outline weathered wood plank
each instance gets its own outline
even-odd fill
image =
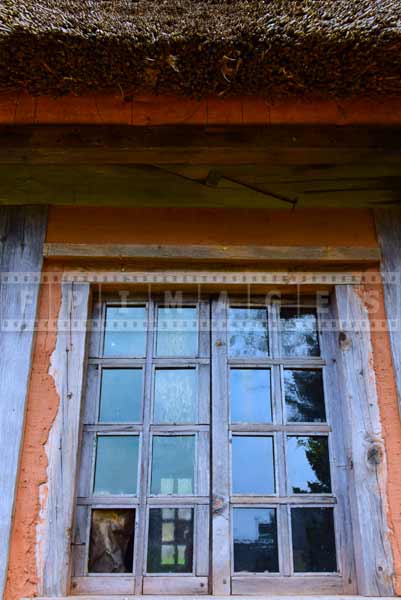
[[[47,503],[44,509],[44,528],[43,537],[40,541],[40,563],[42,570],[39,576],[41,594],[58,596],[68,594],[71,564],[70,559],[71,531],[73,516],[75,493],[77,482],[77,466],[80,424],[81,402],[83,387],[86,346],[86,324],[88,316],[89,292],[89,284],[62,283],[62,304],[59,316],[56,348],[52,356],[51,370],[60,399],[58,413],[51,429],[46,447],[48,459],[48,492]]]
[[[221,301],[214,301],[212,305],[212,320],[214,327],[212,334],[212,428],[212,505],[211,509],[212,519],[212,590],[215,595],[231,595],[231,571],[230,554],[231,550],[230,531],[230,499],[229,495],[230,485],[228,422],[229,417],[227,379],[227,349],[226,334],[223,326],[227,319],[227,301],[221,298]]]
[[[89,166],[80,164],[69,166],[45,165],[0,166],[0,204],[69,204],[160,207],[161,206],[210,206],[210,207],[247,205],[280,208],[292,205],[268,194],[240,186],[235,191],[209,186],[203,183],[176,175],[149,165],[142,166],[138,165]]]
[[[26,403],[29,382],[34,334],[33,323],[36,317],[38,301],[39,279],[37,283],[0,283],[1,334],[0,339],[0,523],[0,597],[2,597],[7,571],[9,547],[20,456],[24,427]],[[46,207],[0,207],[0,273],[40,273],[42,265],[43,245],[46,230],[47,212]]]
[[[334,317],[339,327],[337,352],[333,364],[340,391],[346,400],[344,419],[350,481],[349,489],[354,548],[359,593],[369,596],[378,595],[391,595],[393,591],[393,569],[392,554],[386,521],[385,504],[382,494],[386,487],[386,459],[381,427],[375,376],[371,361],[372,353],[368,313],[355,286],[336,286],[335,291]]]
[[[296,262],[315,261],[340,262],[378,262],[380,258],[380,252],[378,248],[361,247],[299,246],[233,246],[187,245],[174,246],[170,245],[123,245],[109,244],[99,245],[64,243],[46,243],[44,249],[45,256],[49,258],[94,258],[99,259],[122,258],[149,259],[221,260],[286,261]]]
[[[376,227],[382,255],[381,268],[384,290],[385,306],[387,315],[388,327],[391,345],[393,364],[397,388],[399,409],[401,414],[401,341],[400,337],[401,321],[401,208],[376,209],[375,213]]]
[[[171,595],[175,596],[178,594],[198,594],[202,595],[208,593],[208,577],[192,577],[184,576],[180,577],[168,576],[150,576],[148,575],[144,577],[143,586],[143,594],[150,594]]]
[[[176,163],[219,164],[241,163],[254,164],[312,164],[345,163],[363,158],[378,159],[377,151],[391,161],[397,158],[391,154],[400,150],[400,127],[362,126],[339,127],[335,126],[272,126],[268,127],[252,126],[208,127],[183,125],[178,126],[139,127],[125,126],[76,126],[28,125],[24,126],[4,126],[0,128],[0,163],[5,164],[57,164],[134,164],[172,164]]]
[[[275,577],[265,578],[256,576],[246,577],[234,576],[232,584],[232,594],[241,596],[242,598],[247,595],[256,596],[263,596],[271,599],[270,594],[279,594],[284,595],[298,593],[302,590],[302,595],[297,598],[304,598],[304,594],[318,594],[317,599],[322,600],[326,595],[344,593],[344,587],[342,578],[338,576],[317,576],[312,579],[307,577]]]
[[[356,595],[319,595],[317,598],[316,594],[311,595],[303,594],[301,595],[302,600],[315,600],[319,597],[319,600],[365,600],[366,596]],[[198,600],[198,594],[194,595],[179,595],[175,595],[175,600]],[[226,597],[217,595],[216,596],[206,595],[201,597],[205,600],[226,600]],[[100,597],[95,595],[80,595],[80,600],[99,600]],[[143,595],[123,595],[125,596],[124,600],[143,600]],[[300,596],[298,587],[296,595],[285,595],[285,600],[299,600]],[[270,600],[283,600],[283,595],[269,594],[265,596]],[[145,600],[162,600],[164,596],[156,595],[147,595]],[[393,596],[386,597],[372,596],[370,600],[394,600]],[[121,600],[121,595],[115,595],[107,594],[107,600]],[[245,594],[241,596],[241,600],[254,600],[254,596]],[[71,596],[66,597],[61,597],[57,600],[71,600]],[[36,600],[51,600],[51,598],[38,597]],[[23,598],[20,600],[32,600],[29,598]]]
[[[303,185],[295,182],[279,183],[268,182],[256,185],[241,181],[239,173],[237,185],[228,187],[220,184],[215,186],[208,185],[203,181],[182,177],[170,172],[149,166],[129,165],[96,166],[83,164],[67,166],[49,165],[30,165],[6,166],[0,164],[0,204],[16,204],[89,205],[131,207],[161,207],[165,206],[184,207],[233,207],[291,209],[296,204],[297,208],[318,207],[334,208],[339,207],[347,208],[370,207],[395,202],[400,194],[400,183],[383,181],[380,185],[368,180],[357,189],[347,186],[336,189],[325,189],[323,181],[318,189],[303,190]],[[369,163],[364,166],[369,171]]]
[[[127,596],[128,595],[133,594],[135,580],[133,576],[120,575],[119,577],[97,575],[90,577],[73,577],[71,586],[73,594],[78,595],[91,595],[109,598],[112,595],[119,594],[121,599],[121,595]],[[70,599],[75,596],[69,596]]]

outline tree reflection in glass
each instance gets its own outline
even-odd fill
[[[328,442],[328,436],[288,436],[287,441],[287,453],[288,473],[290,492],[294,494],[319,493],[331,493],[331,486]]]
[[[325,422],[326,420],[322,374],[322,370],[298,369],[284,369],[284,383],[286,410],[286,417],[288,422]]]

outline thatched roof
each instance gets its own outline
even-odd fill
[[[35,94],[49,93],[53,94],[76,93],[113,89],[128,95],[141,91],[156,93],[176,93],[199,97],[209,94],[260,94],[268,97],[309,96],[401,95],[401,0],[0,0],[0,89],[26,89]]]

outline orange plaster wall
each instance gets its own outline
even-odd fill
[[[259,97],[220,98],[212,97],[200,101],[192,99],[169,96],[143,96],[139,95],[125,100],[120,94],[76,96],[71,95],[59,98],[47,97],[34,97],[21,93],[0,94],[0,124],[100,124],[153,125],[171,124],[214,125],[262,124],[266,125],[291,124],[336,124],[340,125],[357,124],[401,124],[401,98],[386,98],[381,101],[362,98],[341,101],[329,100],[310,100],[306,101],[294,100],[271,102]]]
[[[114,208],[54,206],[50,208],[47,237],[47,242],[99,244],[125,243],[130,244],[169,244],[174,245],[185,244],[250,245],[348,246],[377,247],[377,243],[372,212],[366,209],[273,210],[245,209]]]
[[[364,287],[365,303],[368,310],[371,326],[371,336],[373,355],[372,359],[376,378],[376,382],[382,426],[382,432],[386,450],[387,472],[387,518],[393,554],[395,577],[395,592],[401,596],[401,421],[398,406],[398,400],[393,368],[389,336],[387,331],[382,329],[386,319],[383,289],[382,285],[367,285]],[[376,330],[374,324],[378,325]]]
[[[38,332],[35,341],[30,385],[28,395],[26,420],[19,479],[17,491],[15,513],[11,542],[8,575],[5,592],[5,600],[16,600],[24,596],[37,596],[36,545],[36,528],[39,522],[39,487],[45,485],[47,480],[47,459],[44,447],[52,424],[57,412],[59,399],[55,387],[53,378],[48,374],[51,355],[56,345],[56,330],[49,332]],[[42,285],[40,293],[38,312],[38,319],[57,319],[61,303],[61,292],[58,284]]]

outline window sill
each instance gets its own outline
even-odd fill
[[[285,594],[278,596],[271,596],[267,594],[262,596],[251,595],[247,596],[216,596],[204,595],[190,596],[168,595],[153,596],[149,595],[136,596],[118,595],[110,595],[106,594],[102,596],[79,595],[71,596],[46,596],[31,598],[20,598],[20,600],[75,600],[84,598],[87,600],[162,600],[165,598],[174,598],[174,600],[205,600],[229,600],[229,598],[237,598],[241,600],[255,600],[255,598],[265,598],[269,600],[294,600],[319,600],[366,600],[367,596],[347,596],[343,595],[325,596],[321,594],[311,595],[305,595],[299,594],[295,596],[290,596]],[[392,600],[397,596],[369,596],[369,600]]]

